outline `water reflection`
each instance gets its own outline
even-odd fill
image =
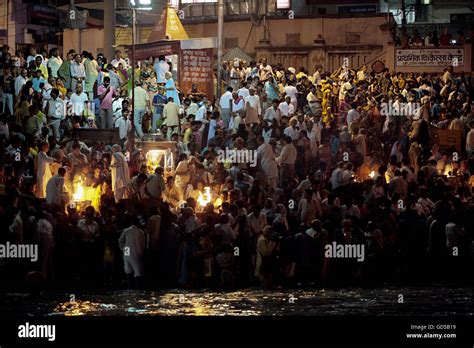
[[[190,316],[245,316],[322,315],[474,315],[474,305],[472,299],[472,289],[468,288],[457,289],[444,287],[416,288],[361,289],[314,289],[279,291],[267,291],[259,289],[247,289],[233,292],[191,291],[118,291],[98,293],[85,293],[75,294],[75,301],[70,301],[70,294],[49,293],[38,299],[29,299],[26,295],[15,293],[6,294],[0,298],[0,313],[5,314],[69,316],[146,316],[150,315],[169,316],[183,315]],[[399,293],[404,295],[404,303],[398,303]]]

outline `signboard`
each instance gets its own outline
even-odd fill
[[[59,27],[59,11],[55,7],[46,5],[28,5],[28,23],[46,26],[55,27]]]
[[[339,6],[338,9],[338,14],[349,15],[349,14],[353,15],[362,14],[375,14],[377,9],[376,5],[366,5],[364,6]]]
[[[441,129],[436,127],[430,127],[430,134],[433,141],[439,145],[441,150],[451,150],[455,149],[456,151],[461,152],[462,133],[459,131],[445,129]]]
[[[213,94],[213,71],[212,62],[213,60],[212,49],[191,49],[189,50],[181,50],[180,55],[180,86],[182,91],[186,94],[191,90],[193,84],[197,85],[197,90],[205,94],[210,98]]]
[[[396,50],[396,56],[395,58],[396,66],[406,66],[411,67],[415,66],[430,67],[445,67],[450,65],[459,66],[464,66],[464,50],[461,48],[435,48],[431,49],[427,49],[400,49]]]
[[[161,42],[140,44],[135,46],[135,60],[141,60],[148,59],[151,57],[157,57],[161,55],[166,55],[164,56],[176,54],[179,52],[179,41],[163,41]],[[131,56],[132,48],[129,44],[127,47],[129,56]]]

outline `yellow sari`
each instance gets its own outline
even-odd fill
[[[332,121],[332,114],[327,111],[330,106],[330,104],[331,88],[329,84],[325,84],[323,87],[323,96],[321,105],[322,107],[322,119],[323,123],[328,124]]]

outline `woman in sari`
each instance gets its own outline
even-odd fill
[[[174,101],[178,106],[179,107],[181,106],[180,101],[179,94],[176,88],[174,80],[172,79],[172,75],[170,72],[166,72],[165,75],[166,81],[167,79],[165,86],[166,93],[166,97],[167,99],[171,97],[172,97]]]
[[[65,97],[67,93],[67,89],[64,86],[64,84],[62,78],[58,77],[57,79],[56,77],[55,84],[54,83],[53,87],[58,89],[60,92],[61,96]]]
[[[126,69],[124,67],[122,63],[119,63],[117,70],[117,72],[120,77],[122,81],[124,81],[128,80],[128,73]]]

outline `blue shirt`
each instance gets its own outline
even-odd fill
[[[167,100],[165,96],[159,93],[156,93],[153,98],[152,104],[166,104],[167,102]],[[155,108],[155,113],[158,114],[162,114],[164,106],[165,105],[160,105],[156,107]]]
[[[40,77],[39,79],[35,77],[35,78],[32,79],[32,85],[33,89],[37,92],[41,92],[40,84],[42,83],[46,83],[46,80],[44,78]]]
[[[275,99],[279,99],[279,94],[278,87],[274,82],[273,84],[268,81],[265,84],[265,92],[267,95],[269,101],[273,101]]]

